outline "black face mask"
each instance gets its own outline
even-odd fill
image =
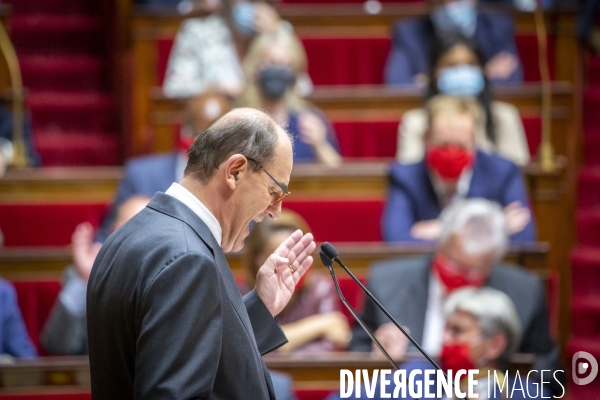
[[[260,70],[258,79],[261,90],[266,97],[272,100],[277,100],[282,98],[288,88],[292,85],[295,80],[295,73],[291,68],[282,66],[267,66]]]

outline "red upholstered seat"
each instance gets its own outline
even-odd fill
[[[97,227],[107,209],[107,204],[90,203],[90,204],[0,204],[0,228],[4,235],[4,245],[8,247],[21,246],[65,246],[71,244],[71,237],[75,228],[80,223],[86,221]]]
[[[19,306],[26,326],[31,339],[41,355],[48,354],[41,348],[39,338],[41,332],[61,288],[61,283],[58,281],[14,281],[13,284],[17,294]]]
[[[397,132],[399,121],[337,121],[333,123],[342,156],[346,158],[394,158],[396,153],[397,143]]]
[[[380,223],[384,201],[379,199],[367,200],[294,200],[293,197],[283,202],[283,208],[294,210],[304,217],[311,228],[316,240],[320,241],[341,242],[368,242],[381,241]],[[360,217],[360,225],[356,223]]]

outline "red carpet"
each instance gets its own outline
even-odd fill
[[[98,5],[85,0],[7,0],[13,7],[13,14],[10,19],[11,35],[21,65],[24,83],[29,93],[27,101],[32,116],[35,144],[40,154],[43,166],[113,165],[118,163],[118,138],[115,133],[117,126],[114,97],[107,91],[106,78],[108,74],[105,52],[106,35]]]
[[[580,173],[578,185],[577,222],[578,245],[571,254],[572,272],[572,320],[573,336],[569,343],[566,362],[570,363],[572,355],[578,351],[587,351],[600,360],[600,156],[600,125],[597,116],[600,111],[600,57],[590,57],[587,66],[588,88],[584,98],[584,165]],[[573,398],[585,400],[600,398],[600,378],[596,378],[592,383],[586,386],[571,385]]]

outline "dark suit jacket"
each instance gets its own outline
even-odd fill
[[[415,222],[438,218],[442,210],[435,192],[425,163],[422,161],[414,164],[402,164],[394,163],[390,172],[390,186],[382,223],[384,240],[389,242],[402,241],[416,241],[410,234],[410,229]],[[499,156],[477,151],[470,185],[466,198],[484,198],[498,203],[503,207],[514,201],[519,201],[524,205],[530,205],[520,170],[514,163]],[[533,219],[523,231],[511,236],[511,242],[530,242],[536,239],[535,227]]]
[[[394,30],[392,47],[385,67],[384,76],[386,84],[414,84],[414,76],[420,73],[428,74],[431,61],[431,55],[435,34],[433,26],[429,17],[399,22],[395,25]],[[474,39],[483,54],[485,63],[500,52],[505,51],[519,57],[515,42],[514,23],[511,16],[496,14],[490,14],[478,13]],[[511,83],[520,83],[523,79],[522,65],[506,80],[492,82],[496,83],[506,82]]]
[[[180,177],[176,177],[179,152],[175,151],[169,153],[139,157],[129,160],[125,165],[124,170],[124,174],[119,186],[116,197],[101,225],[96,237],[96,241],[104,242],[110,233],[117,211],[121,204],[131,197],[138,195],[152,197],[156,192],[160,191],[165,192],[170,186],[174,182],[178,181]]]
[[[286,339],[279,325],[254,291],[242,298],[224,254],[204,222],[183,203],[164,193],[157,193],[148,206],[108,238],[95,261],[88,285],[87,298],[88,331],[92,393],[94,399],[274,399],[272,383],[261,356],[285,343]]]
[[[391,260],[378,263],[371,267],[367,286],[372,293],[400,324],[409,328],[411,336],[420,344],[422,344],[428,297],[428,290],[431,266],[431,256],[425,256],[399,260]],[[537,276],[521,268],[507,265],[499,265],[494,268],[484,285],[503,292],[509,296],[515,305],[523,330],[520,352],[536,354],[535,370],[556,370],[562,369],[557,348],[549,334],[548,314],[546,309],[544,289],[541,282]],[[380,325],[391,321],[370,301],[366,301],[361,316],[368,327],[374,332]],[[350,349],[356,351],[371,351],[371,342],[366,333],[358,326],[354,329]]]

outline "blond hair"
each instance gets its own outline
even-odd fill
[[[432,97],[426,104],[425,109],[427,114],[428,128],[431,128],[433,119],[438,115],[443,113],[446,114],[451,113],[459,115],[467,114],[473,118],[475,126],[479,126],[482,120],[482,111],[480,106],[476,100],[468,97],[458,97],[442,94]]]
[[[303,45],[295,34],[283,29],[276,30],[278,31],[260,34],[253,40],[243,61],[243,66],[246,82],[245,86],[238,100],[238,106],[243,107],[250,107],[263,110],[264,106],[261,100],[260,89],[257,84],[256,79],[256,75],[259,67],[263,61],[267,50],[276,45],[280,45],[290,51],[293,59],[293,68],[298,76],[307,73],[307,57]],[[287,89],[284,100],[287,109],[293,111],[299,112],[307,109],[307,104],[302,98],[298,92],[297,88],[293,85]]]

